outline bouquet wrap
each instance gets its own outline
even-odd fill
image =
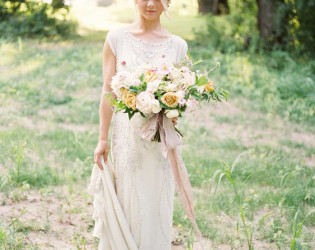
[[[187,215],[193,226],[196,232],[199,239],[202,237],[201,233],[195,220],[192,189],[190,182],[188,173],[180,152],[181,138],[175,129],[172,123],[171,119],[168,119],[165,114],[161,112],[152,116],[146,123],[142,129],[141,128],[140,136],[145,140],[151,141],[154,137],[157,132],[159,132],[162,145],[162,153],[165,158],[168,158],[172,169],[174,179],[177,192]]]

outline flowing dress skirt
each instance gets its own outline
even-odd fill
[[[130,121],[127,114],[120,112],[114,115],[114,120],[111,145],[112,166],[114,174],[110,171],[111,164],[105,165],[106,171],[101,171],[94,165],[91,181],[90,188],[94,193],[94,213],[93,217],[95,221],[94,236],[100,237],[99,249],[114,250],[128,249],[151,250],[171,250],[172,224],[174,196],[175,186],[171,168],[168,160],[163,157],[161,153],[160,143],[146,141],[140,138],[139,132],[145,121],[146,120],[137,113]]]

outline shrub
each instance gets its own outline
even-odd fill
[[[59,35],[65,37],[75,33],[77,25],[74,21],[70,19],[69,10],[69,6],[65,5],[62,0],[53,0],[51,4],[45,3],[41,1],[27,0],[0,0],[0,31],[1,37],[14,37],[18,36],[29,37],[41,36],[48,37],[53,37]]]

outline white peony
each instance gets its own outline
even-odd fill
[[[174,118],[179,116],[179,111],[176,109],[172,110],[165,110],[166,117],[170,118]]]
[[[178,104],[182,106],[184,106],[186,104],[187,100],[186,99],[182,99],[178,101]]]
[[[189,99],[188,101],[187,99],[186,106],[187,107],[185,111],[188,112],[190,112],[194,110],[199,103],[196,99]]]
[[[149,64],[142,64],[134,68],[134,71],[135,77],[139,78],[145,71],[153,67]]]
[[[118,98],[119,99],[121,99],[123,92],[122,93],[122,88],[116,87],[118,88],[114,88],[113,91]]]
[[[139,79],[139,77],[138,79],[135,75],[135,73],[129,72],[124,81],[124,85],[128,88],[131,86],[137,86],[137,84],[139,85],[141,83]]]
[[[180,67],[182,68],[180,69],[183,73],[187,73],[190,72],[189,68],[185,66],[182,66],[184,67]]]
[[[157,79],[162,81],[167,73],[167,72],[160,70],[159,70],[155,72],[156,74],[155,73],[156,79]]]
[[[161,82],[161,80],[154,80],[152,81],[147,83],[147,87],[146,91],[148,91],[154,93],[157,91]]]
[[[185,95],[185,91],[181,89],[182,90],[178,90],[176,93],[179,99],[180,100],[184,99]]]
[[[152,112],[154,113],[158,113],[160,112],[162,108],[159,101],[155,99],[152,101]]]
[[[127,74],[126,72],[122,71],[120,72],[119,72],[115,75],[112,77],[111,86],[114,89],[118,87],[122,87],[121,86],[124,82],[126,78]]]
[[[152,112],[152,108],[153,100],[155,100],[155,99],[154,95],[151,92],[145,91],[143,92],[141,92],[138,96],[137,94],[136,104],[136,108],[140,111],[145,114],[151,113]]]
[[[134,79],[132,79],[130,83],[130,86],[139,86],[141,83],[140,79],[136,78]]]
[[[177,68],[174,68],[170,73],[172,81],[176,82],[180,82],[180,79],[181,81],[183,77],[182,74],[181,70]]]
[[[166,92],[174,92],[178,89],[178,85],[174,84],[176,83],[173,83],[165,85],[164,89],[165,89]]]
[[[186,90],[189,86],[190,86],[195,84],[196,80],[195,77],[195,73],[193,72],[186,72],[188,73],[183,73],[183,80],[182,78],[181,82],[183,85]]]
[[[205,85],[201,85],[203,86],[198,86],[197,88],[198,92],[203,93],[204,91],[204,89]]]

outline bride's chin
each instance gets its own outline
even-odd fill
[[[149,15],[151,14],[146,14],[142,15],[142,16],[149,21],[153,21],[158,19],[159,17],[160,16],[156,14],[152,15],[153,14]]]

